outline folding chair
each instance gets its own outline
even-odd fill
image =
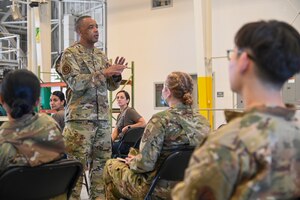
[[[124,135],[121,140],[121,142],[118,147],[117,153],[118,154],[113,156],[115,157],[121,157],[123,158],[127,156],[129,152],[130,147],[137,148],[138,148],[144,131],[144,127],[139,127],[135,128],[132,128],[127,131]]]
[[[81,184],[85,186],[88,196],[89,194],[89,184],[86,173],[83,169],[83,174],[82,175],[84,179],[84,182]]]
[[[62,194],[67,194],[68,199],[78,179],[82,174],[83,169],[82,164],[78,161],[66,159],[62,159],[54,162],[34,167],[26,166],[12,166],[7,168],[0,176],[0,199],[11,200],[21,199],[24,200],[43,200],[52,198]]]
[[[187,167],[191,156],[193,152],[194,148],[188,148],[190,149],[180,150],[176,151],[172,153],[164,160],[159,169],[155,177],[152,182],[148,192],[146,196],[145,195],[145,200],[150,200],[153,192],[157,184],[161,179],[169,181],[179,181],[183,180],[184,176],[185,170]]]
[[[84,169],[84,168],[83,166],[82,172],[82,176],[84,180],[82,184],[83,185],[85,186],[88,196],[89,194],[89,184],[88,179],[86,173]],[[72,159],[73,161],[73,159],[68,157],[68,154],[64,154],[63,159]]]

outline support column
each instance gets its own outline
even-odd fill
[[[50,82],[51,80],[51,73],[50,75],[51,69],[51,3],[49,0],[48,3],[40,3],[38,8],[38,12],[40,21],[40,27],[39,25],[40,31],[40,51],[37,52],[38,58],[38,64],[40,67],[42,73],[40,75],[41,79],[45,82]]]
[[[45,82],[49,82],[51,77],[50,73],[51,69],[51,2],[47,3],[39,3],[38,7],[33,7],[27,6],[28,24],[27,22],[28,55],[28,69],[37,75],[41,80]],[[31,2],[28,0],[28,4]],[[43,72],[45,73],[40,73],[40,71]]]
[[[33,49],[33,28],[32,24],[34,24],[34,18],[32,18],[32,12],[33,12],[30,6],[29,7],[30,0],[27,0],[27,69],[31,71],[36,74],[37,74],[37,70],[35,70],[36,66],[36,59],[35,54],[36,56],[36,51],[37,50]],[[34,45],[35,47],[35,44]]]
[[[198,75],[198,93],[199,105],[200,113],[207,118],[210,122],[211,126],[213,125],[213,112],[205,109],[213,109],[212,80],[212,68],[211,57],[212,51],[211,32],[211,0],[194,0],[194,12],[195,26],[196,58],[196,63]]]
[[[71,15],[64,15],[64,30],[63,28],[64,36],[63,34],[64,42],[64,48],[66,48],[72,45],[76,40],[75,35],[76,37],[75,30],[75,20],[76,20],[75,16]]]

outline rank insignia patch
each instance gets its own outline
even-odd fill
[[[71,67],[67,65],[64,65],[62,68],[62,74],[65,75],[69,74],[71,71]]]

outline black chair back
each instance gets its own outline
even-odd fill
[[[155,177],[152,182],[148,192],[146,196],[145,195],[145,200],[150,200],[153,192],[159,180],[174,181],[179,181],[183,180],[184,176],[185,170],[187,167],[191,156],[193,152],[194,148],[190,148],[188,149],[176,151],[172,153],[164,160],[159,169]]]
[[[78,179],[82,174],[83,169],[82,165],[79,161],[64,159],[61,160],[46,164],[35,167],[23,166],[11,166],[4,171],[0,176],[0,199],[11,200],[21,199],[24,200],[40,200],[49,199],[62,194],[67,194],[68,199]]]
[[[132,128],[127,131],[122,138],[119,146],[117,151],[118,153],[119,154],[115,157],[125,157],[128,155],[130,147],[139,148],[139,145],[144,131],[144,127],[139,127],[135,128]]]

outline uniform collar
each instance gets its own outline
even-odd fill
[[[286,106],[285,108],[277,106],[267,106],[265,105],[257,106],[243,112],[241,111],[225,110],[224,112],[227,123],[236,118],[241,117],[249,113],[257,112],[269,114],[284,118],[287,120],[291,120],[295,115],[296,111],[296,107],[294,105],[290,104],[286,104]]]
[[[2,124],[1,128],[9,128],[22,127],[26,126],[30,124],[37,119],[38,115],[37,113],[29,113],[31,114],[26,114],[20,118],[16,119],[13,121],[8,121]]]
[[[94,51],[95,47],[92,48],[94,49],[87,48],[78,42],[77,43],[76,41],[75,46],[77,46],[80,52],[94,53]]]
[[[169,107],[172,109],[176,108],[179,109],[186,109],[186,108],[191,106],[187,105],[186,105],[182,103],[178,103],[175,105]]]

